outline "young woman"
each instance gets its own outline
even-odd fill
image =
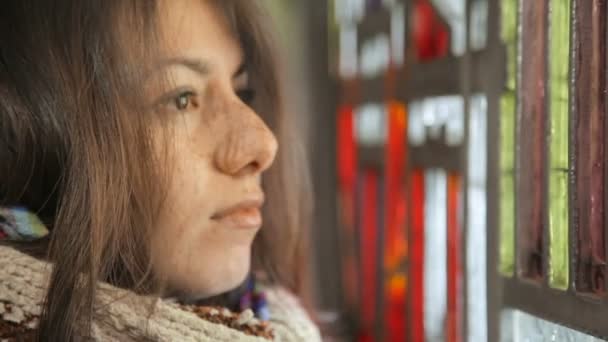
[[[319,333],[298,300],[303,280],[304,241],[307,212],[306,181],[287,113],[283,111],[280,80],[269,30],[264,25],[268,20],[255,0],[4,0],[0,6],[0,340],[19,341],[176,341],[257,340],[254,335],[286,341],[320,341]]]

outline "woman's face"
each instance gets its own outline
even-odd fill
[[[152,236],[152,260],[155,273],[168,281],[169,292],[192,297],[212,296],[232,289],[244,280],[249,270],[252,241],[262,224],[260,209],[265,198],[261,185],[261,175],[273,162],[277,149],[277,142],[272,132],[248,104],[252,98],[244,57],[238,40],[220,9],[207,0],[163,0],[161,4],[161,32],[168,45],[168,59],[160,61],[159,74],[169,78],[169,86],[155,92],[165,127],[159,128],[159,136],[168,129],[168,154],[170,177],[168,193]]]

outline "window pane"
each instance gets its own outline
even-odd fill
[[[412,29],[412,40],[414,44],[416,56],[419,61],[428,61],[446,56],[449,50],[449,30],[435,9],[430,0],[416,1],[413,5],[413,17],[411,21]]]
[[[337,152],[338,188],[338,206],[341,231],[341,246],[343,261],[343,272],[344,296],[347,306],[352,309],[358,307],[359,280],[358,277],[359,267],[357,255],[356,211],[356,204],[355,200],[357,184],[357,152],[354,134],[354,118],[352,106],[344,106],[338,110],[337,125]]]
[[[425,113],[425,100],[417,100],[411,102],[408,106],[408,140],[410,146],[417,146],[424,145],[426,141],[426,130],[424,117]]]
[[[446,95],[426,98],[412,101],[409,106],[410,113],[408,134],[410,144],[414,146],[424,145],[428,140],[441,140],[443,133],[445,140],[442,142],[450,146],[456,146],[461,145],[464,139],[464,100],[462,96],[454,95]]]
[[[543,275],[543,234],[545,223],[545,204],[546,198],[544,181],[545,177],[546,129],[545,82],[546,51],[544,42],[547,28],[547,3],[543,1],[522,1],[522,29],[521,42],[522,46],[521,57],[521,80],[519,98],[521,102],[518,123],[518,150],[522,152],[517,154],[518,175],[517,182],[517,198],[516,205],[517,209],[518,249],[518,263],[520,276],[535,280],[539,280]]]
[[[501,342],[524,341],[573,341],[596,342],[605,341],[600,339],[539,318],[533,316],[524,312],[516,310],[506,310],[502,312],[501,323]]]
[[[339,46],[338,50],[339,56],[338,64],[339,76],[345,79],[354,78],[358,72],[358,46],[357,29],[356,24],[348,24],[339,25]]]
[[[410,235],[411,257],[409,266],[411,289],[409,298],[411,303],[410,330],[411,341],[416,342],[425,342],[424,319],[424,264],[425,242],[425,173],[421,170],[414,170],[410,179],[411,189],[411,198],[410,202],[412,211]]]
[[[396,3],[390,8],[391,16],[391,51],[392,63],[394,67],[400,67],[403,65],[405,57],[405,24],[406,26],[405,17],[405,9],[402,3]]]
[[[378,205],[379,177],[377,172],[372,170],[368,170],[363,173],[362,191],[361,198],[363,207],[361,213],[362,226],[361,228],[360,251],[362,271],[361,326],[363,335],[373,336],[376,317],[377,283],[378,227]]]
[[[518,21],[517,17],[518,13],[518,0],[501,0],[501,37],[507,48],[507,82],[506,86],[507,90],[515,91],[516,87],[517,63],[517,27]]]
[[[515,188],[514,177],[516,110],[516,99],[517,49],[518,0],[501,0],[501,37],[506,47],[507,52],[506,59],[507,79],[504,92],[500,101],[500,142],[499,189],[500,193],[499,208],[500,246],[499,251],[499,271],[506,276],[512,276],[514,272],[515,218]]]
[[[473,50],[480,50],[485,48],[487,39],[487,32],[488,10],[488,0],[473,0],[471,4],[470,15],[470,45]]]
[[[386,211],[387,215],[386,222],[386,238],[385,261],[386,273],[388,278],[387,287],[387,309],[386,316],[389,327],[386,337],[390,341],[405,341],[406,315],[406,294],[407,278],[404,272],[407,258],[406,213],[406,190],[405,186],[406,148],[406,130],[407,123],[405,106],[397,102],[393,102],[388,105],[389,113],[388,138],[386,168],[386,187],[390,190],[386,192]]]
[[[437,10],[437,12],[441,14],[442,19],[450,25],[450,33],[451,51],[454,56],[462,56],[466,50],[466,29],[467,29],[465,16],[466,10],[466,0],[431,0]]]
[[[471,100],[470,112],[468,157],[468,213],[467,248],[466,255],[467,286],[468,342],[487,341],[487,288],[486,254],[487,249],[486,208],[487,150],[487,100],[485,95],[474,95]]]
[[[426,340],[431,341],[437,341],[443,339],[447,308],[447,226],[447,176],[445,171],[439,170],[427,170],[425,177],[426,204],[425,209],[425,228],[424,239],[425,243],[424,254],[424,320]]]
[[[386,141],[387,131],[386,107],[384,104],[374,103],[367,103],[357,108],[355,116],[355,136],[357,141],[360,146],[371,146],[384,145]]]
[[[568,206],[569,134],[569,73],[570,65],[569,61],[570,13],[570,0],[551,0],[550,21],[550,70],[550,90],[551,128],[549,200],[550,257],[549,264],[549,283],[553,288],[567,289],[569,272],[568,245],[569,210]]]
[[[461,237],[461,202],[462,204],[461,177],[457,174],[453,174],[448,176],[447,191],[447,272],[448,276],[447,283],[447,323],[446,340],[449,342],[456,342],[461,340],[462,328],[462,294]]]
[[[603,293],[605,288],[606,264],[604,226],[605,129],[606,91],[606,2],[598,0],[576,0],[576,16],[575,20],[576,40],[575,90],[576,140],[575,148],[576,160],[576,203],[578,214],[577,224],[578,228],[577,278],[576,282],[577,290],[596,293]]]
[[[500,174],[499,179],[500,185],[500,215],[499,219],[500,231],[500,243],[499,266],[500,272],[506,276],[512,276],[514,271],[515,217],[515,200],[514,167],[515,145],[514,141],[515,133],[515,95],[511,92],[507,92],[501,97],[500,120]]]

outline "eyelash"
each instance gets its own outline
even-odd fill
[[[196,97],[196,93],[190,90],[179,90],[167,96],[164,101],[164,105],[168,107],[169,109],[174,110],[179,112],[183,112],[189,110],[191,106],[198,107],[198,104],[192,99]]]
[[[193,102],[193,98],[197,95],[195,92],[188,90],[184,91],[180,91],[175,93],[175,95],[171,95],[167,96],[166,105],[172,107],[171,109],[181,112],[187,111],[191,106],[198,107],[197,103]],[[248,89],[236,90],[236,94],[243,103],[247,105],[251,105],[255,99],[256,95],[255,89]]]

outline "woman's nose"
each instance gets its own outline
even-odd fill
[[[224,139],[220,143],[214,155],[216,167],[222,172],[234,177],[240,177],[248,175],[255,175],[261,173],[269,168],[272,164],[275,158],[278,147],[278,143],[274,135],[261,119],[254,112],[250,111],[233,119]]]

